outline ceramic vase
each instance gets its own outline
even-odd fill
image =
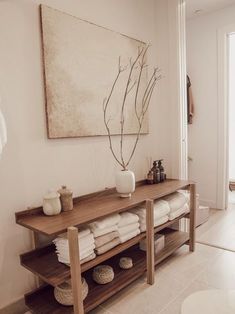
[[[116,173],[116,189],[117,191],[120,195],[120,197],[127,198],[127,197],[131,197],[131,192],[132,194],[135,190],[135,176],[133,172],[129,170],[121,170]]]

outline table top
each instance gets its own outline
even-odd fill
[[[147,199],[156,200],[174,192],[179,189],[185,188],[194,183],[190,181],[168,179],[162,183],[152,185],[142,184],[136,187],[135,191],[130,198],[120,198],[116,191],[113,189],[95,193],[82,197],[74,199],[74,209],[67,212],[62,212],[58,215],[54,216],[45,216],[43,213],[42,207],[31,209],[16,213],[16,220],[17,224],[21,225],[36,232],[37,232],[47,235],[56,235],[66,231],[69,226],[78,226],[98,219],[116,212],[119,212],[133,208],[140,205],[144,204]]]

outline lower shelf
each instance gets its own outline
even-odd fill
[[[146,270],[146,255],[144,251],[139,250],[138,246],[133,246],[133,247],[113,257],[105,262],[113,267],[115,273],[115,277],[113,281],[106,285],[97,285],[92,279],[92,269],[83,274],[87,281],[89,288],[89,293],[84,302],[84,308],[86,313],[93,309],[119,291],[144,274]],[[53,291],[53,287],[48,285],[26,295],[25,300],[26,304],[33,313],[42,314],[62,314],[73,313],[73,308],[60,305],[54,298]],[[155,258],[155,266],[162,261],[190,239],[188,233],[166,229],[161,232],[165,234],[165,247]],[[132,257],[133,261],[134,267],[128,270],[120,270],[119,263],[120,256],[127,256]]]

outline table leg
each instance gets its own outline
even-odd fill
[[[147,283],[151,285],[155,284],[154,283],[154,256],[155,258],[154,249],[154,222],[153,205],[153,201],[151,200],[147,200],[146,203],[146,240],[147,244],[146,246],[147,266]]]
[[[195,232],[196,214],[196,184],[190,184],[190,225],[189,234],[190,238],[189,243],[189,250],[192,252],[196,251],[195,250]]]
[[[73,294],[74,308],[74,314],[84,314],[84,310],[82,296],[82,287],[81,274],[81,270],[79,254],[78,230],[78,229],[74,227],[69,227],[68,230],[69,250],[70,260],[71,278]]]

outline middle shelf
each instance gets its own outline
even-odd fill
[[[90,311],[101,303],[145,273],[146,269],[146,256],[145,252],[140,250],[137,245],[135,245],[113,257],[107,260],[106,263],[112,266],[114,270],[115,276],[113,281],[106,285],[100,285],[95,283],[92,278],[92,269],[87,271],[82,275],[85,277],[89,287],[89,292],[87,297],[84,302],[84,307],[86,312]],[[73,313],[72,307],[64,307],[55,301],[53,293],[53,288],[50,286],[46,286],[38,289],[32,293],[26,295],[26,303],[31,310],[43,314],[55,314]],[[189,233],[178,231],[167,228],[160,232],[165,235],[165,247],[159,254],[155,255],[155,266],[173,253],[180,247],[188,242],[189,238]],[[123,270],[118,266],[120,257],[124,255],[124,256],[132,257],[134,266],[128,270]],[[38,312],[38,307],[40,307],[40,312]]]
[[[56,253],[54,244],[50,244],[50,245],[30,251],[21,255],[20,256],[21,265],[43,280],[45,282],[55,287],[56,286],[62,283],[70,277],[70,267],[58,261]],[[90,269],[112,257],[124,251],[138,243],[147,236],[145,232],[117,246],[112,249],[104,254],[98,256],[94,259],[88,262],[81,265],[82,273]],[[155,232],[158,232],[163,229],[173,224],[178,221],[185,216],[185,214],[175,219],[155,228]]]

